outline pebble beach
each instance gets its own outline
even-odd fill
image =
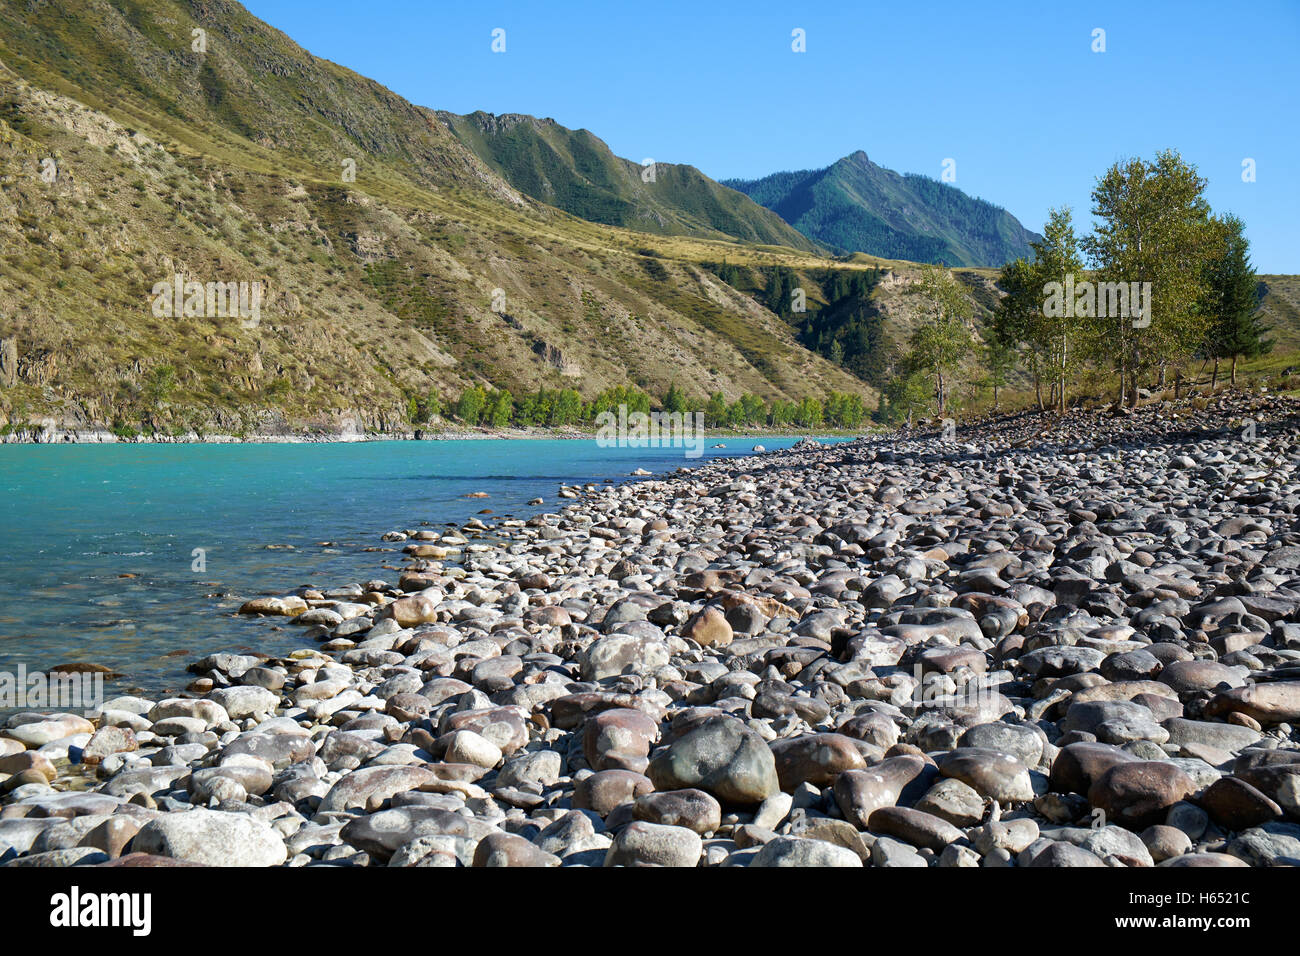
[[[622,484],[567,487],[527,519],[476,518],[455,529],[375,529],[377,539],[404,552],[404,569],[387,577],[249,598],[239,612],[297,632],[301,646],[285,656],[220,652],[190,663],[193,681],[168,698],[116,697],[90,713],[18,712],[0,728],[0,863],[6,866],[400,866],[1267,867],[1300,863],[1300,401],[1237,394],[1143,407],[1121,416],[1076,411],[1047,426],[1038,415],[1005,416],[944,436],[938,429],[721,459]]]

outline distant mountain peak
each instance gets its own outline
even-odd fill
[[[1011,259],[1030,255],[1029,243],[1041,237],[1025,228],[1005,209],[968,195],[956,187],[924,175],[899,173],[875,164],[859,149],[822,169],[778,173],[756,180],[724,180],[723,184],[744,193],[782,217],[805,236],[838,249],[896,259],[942,263],[951,266],[1000,266]]]

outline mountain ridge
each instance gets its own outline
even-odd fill
[[[773,211],[805,235],[839,251],[864,253],[888,258],[965,267],[997,267],[1014,258],[1031,255],[1029,243],[1041,237],[1025,228],[1005,209],[921,174],[901,174],[872,162],[864,150],[858,150],[823,168],[777,172],[758,179],[723,179],[720,183],[744,193]]]
[[[740,192],[723,187],[689,164],[653,162],[653,168],[615,155],[608,145],[588,128],[567,128],[553,119],[516,113],[494,114],[481,111],[465,114],[436,111],[437,118],[477,157],[521,193],[590,221],[664,235],[690,235],[786,246],[808,252],[825,252],[824,247]]]

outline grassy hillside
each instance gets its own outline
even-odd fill
[[[1275,352],[1286,354],[1300,352],[1300,276],[1270,275],[1260,275],[1259,280],[1261,296],[1261,310],[1265,324],[1272,329],[1268,336],[1275,341]]]
[[[824,169],[777,173],[758,180],[731,180],[723,182],[780,215],[805,235],[839,249],[891,258],[959,266],[996,266],[1029,253],[1029,242],[1037,238],[1005,210],[922,175],[902,175],[872,163],[860,150]]]
[[[795,330],[751,298],[715,279],[700,263],[728,258],[761,262],[824,262],[797,249],[685,237],[654,237],[580,220],[520,194],[459,143],[434,116],[338,66],[318,60],[232,3],[216,0],[90,0],[0,7],[0,337],[12,343],[13,386],[0,381],[0,414],[10,423],[49,418],[165,431],[355,426],[380,432],[407,428],[410,398],[434,393],[446,401],[474,382],[521,389],[564,385],[589,393],[628,382],[660,395],[674,382],[697,396],[753,392],[769,399],[871,389],[795,341]],[[262,281],[269,290],[260,323],[251,328],[230,317],[159,318],[151,310],[151,287],[176,273],[196,281]],[[194,28],[207,29],[207,53],[190,50]],[[356,180],[344,182],[342,160],[356,160]],[[43,180],[44,159],[54,159],[55,180]]]
[[[515,114],[497,116],[481,112],[463,116],[439,111],[438,116],[463,144],[521,193],[587,220],[657,234],[739,239],[750,242],[781,245],[812,252],[825,251],[773,213],[737,191],[723,187],[690,166],[656,162],[651,173],[639,163],[616,157],[605,143],[587,130],[570,130],[551,120]]]

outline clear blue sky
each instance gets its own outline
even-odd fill
[[[699,2],[448,2],[433,0],[244,0],[249,10],[315,54],[370,76],[416,104],[459,112],[526,112],[596,133],[623,157],[692,164],[716,180],[823,166],[860,148],[887,168],[939,177],[946,157],[956,160],[957,187],[1007,208],[1030,228],[1040,229],[1050,206],[1070,205],[1083,232],[1089,225],[1090,191],[1097,176],[1116,159],[1177,147],[1209,181],[1210,205],[1244,219],[1259,272],[1300,272],[1300,0],[1129,2],[881,3]],[[506,53],[491,52],[493,28],[506,30]],[[791,31],[806,33],[806,53],[791,52]],[[1241,181],[1244,158],[1256,161],[1256,182]],[[1106,52],[1092,52],[1094,28],[1105,29]]]

